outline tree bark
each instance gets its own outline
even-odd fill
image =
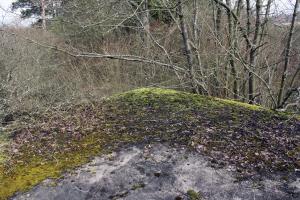
[[[228,27],[228,38],[229,52],[228,57],[229,55],[229,62],[233,79],[233,87],[234,99],[238,99],[239,94],[238,89],[238,85],[237,74],[234,57],[235,50],[235,46],[236,40],[233,28],[232,16],[230,11],[227,11]],[[231,7],[231,0],[226,0],[226,4],[230,9]]]
[[[190,84],[193,92],[195,93],[199,93],[199,89],[198,89],[196,80],[195,75],[194,65],[193,61],[193,57],[191,47],[189,41],[189,37],[186,24],[184,18],[183,10],[182,5],[182,1],[180,0],[178,0],[178,17],[179,15],[181,33],[184,45],[184,51],[187,61],[188,72]]]
[[[197,0],[193,0],[193,8],[194,6],[193,15],[193,41],[195,48],[193,49],[196,56],[197,64],[196,71],[198,71],[200,76],[199,80],[201,83],[198,82],[197,86],[198,86],[200,95],[201,94],[209,94],[208,89],[207,91],[207,86],[206,82],[204,78],[205,77],[204,74],[203,70],[202,61],[200,53],[201,43],[199,36],[200,32],[201,32],[201,28],[199,24],[199,1]]]
[[[199,31],[198,26],[198,15],[199,9],[198,4],[198,0],[193,0],[193,8],[194,6],[193,15],[193,33],[194,41],[197,43],[199,39],[198,34],[199,33],[198,29]]]
[[[142,8],[142,13],[141,20],[143,24],[144,32],[143,36],[143,40],[145,44],[146,49],[148,49],[145,51],[149,52],[150,44],[150,38],[149,36],[150,30],[149,11],[149,4],[148,0],[144,0],[144,2]]]
[[[219,91],[220,86],[220,82],[219,79],[220,79],[218,71],[220,68],[220,53],[219,42],[221,38],[221,25],[222,11],[221,7],[218,3],[214,2],[214,14],[213,18],[214,24],[214,32],[216,39],[215,44],[214,42],[216,54],[216,66],[212,67],[214,68],[213,73],[214,71],[214,76],[213,83],[216,91],[212,91],[215,96],[220,96],[223,92],[225,96],[226,91]],[[225,75],[225,73],[221,74],[224,75]]]
[[[45,30],[46,30],[46,7],[45,0],[41,0],[41,13],[42,25],[42,29]]]
[[[249,79],[248,86],[248,95],[249,103],[252,104],[254,103],[255,97],[255,93],[254,95],[255,89],[255,84],[254,75],[252,71],[255,71],[256,65],[257,53],[257,49],[258,51],[257,45],[260,33],[261,25],[261,16],[260,18],[261,10],[261,0],[256,0],[256,17],[255,28],[252,45],[250,49],[250,53],[249,58],[250,69],[251,69],[248,74]],[[247,0],[247,13],[249,12],[248,9],[251,9],[248,7],[248,3],[250,6],[250,0]],[[250,16],[248,16],[248,20],[250,20]]]

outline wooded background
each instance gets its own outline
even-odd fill
[[[37,109],[60,104],[94,100],[115,93],[143,86],[166,87],[217,97],[234,99],[253,104],[259,104],[269,108],[299,112],[300,88],[300,27],[297,19],[299,0],[290,2],[293,8],[292,12],[283,14],[276,12],[275,0],[225,0],[84,0],[18,0],[12,4],[12,10],[20,9],[23,18],[34,17],[38,20],[30,27],[8,27],[4,26],[0,28],[0,109],[2,114],[18,110]]]

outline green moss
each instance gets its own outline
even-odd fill
[[[187,191],[187,195],[189,199],[190,200],[202,200],[202,196],[200,195],[201,194],[193,190],[189,190]]]
[[[155,109],[158,109],[163,107],[177,110],[177,111],[189,109],[193,109],[211,106],[223,106],[219,102],[215,101],[211,101],[212,98],[200,95],[168,89],[152,88],[141,88],[113,96],[108,100],[114,103],[120,103],[121,105],[134,106],[150,106]]]
[[[235,110],[231,113],[233,118],[239,119],[241,116],[234,116],[242,111],[246,115],[250,115],[254,112],[259,112],[263,114],[266,121],[275,116],[285,118],[289,118],[293,115],[283,112],[277,112],[257,105],[253,105],[230,99],[224,99],[206,96],[168,89],[154,88],[140,88],[127,92],[115,95],[109,98],[107,102],[110,102],[115,105],[131,107],[145,107],[149,106],[155,109],[170,109],[178,112],[186,110],[193,110],[214,111],[218,114],[222,108]],[[206,114],[212,114],[212,118],[215,113],[210,112]],[[141,115],[144,113],[143,110],[139,110]],[[292,117],[300,119],[300,116],[294,116]]]
[[[145,187],[145,184],[143,183],[136,183],[138,184],[134,184],[131,189],[131,190],[135,190],[140,189]]]
[[[54,160],[46,160],[42,157],[30,157],[30,155],[23,155],[24,159],[22,163],[14,167],[11,172],[7,173],[7,172],[3,166],[0,166],[0,199],[6,199],[15,193],[15,192],[26,191],[47,178],[59,178],[64,171],[72,169],[81,165],[89,161],[90,158],[106,151],[102,148],[104,144],[108,144],[114,142],[126,142],[130,141],[132,142],[137,140],[137,137],[124,136],[115,136],[115,137],[103,134],[94,134],[77,143],[82,147],[75,151],[68,153],[63,153],[56,155]]]
[[[28,189],[37,184],[46,178],[55,178],[59,176],[59,173],[62,166],[61,164],[56,165],[52,163],[42,164],[41,163],[39,159],[36,160],[31,162],[30,164],[26,165],[17,166],[14,170],[13,174],[9,174],[7,175],[2,172],[0,176],[0,181],[1,179],[0,186],[0,199],[6,199],[17,191],[24,191]]]
[[[7,158],[5,154],[2,152],[0,154],[0,164],[5,162]]]
[[[0,143],[0,164],[5,162],[7,159],[7,157],[5,153],[4,154],[3,146],[2,148],[3,143]]]
[[[179,109],[195,108],[210,108],[210,109],[223,107],[226,106],[231,106],[239,108],[243,108],[254,111],[261,111],[268,110],[260,106],[253,105],[233,100],[229,99],[223,99],[211,97],[179,91],[169,89],[153,88],[142,88],[120,94],[112,96],[109,100],[122,102],[129,105],[150,105],[159,107],[161,105],[168,105],[171,107]]]
[[[0,164],[6,162],[4,161],[8,158],[7,157],[5,153],[5,150],[7,145],[9,141],[4,132],[4,130],[3,132],[0,126]]]
[[[217,101],[221,101],[219,102],[226,104],[224,105],[229,105],[233,106],[242,107],[250,110],[259,111],[266,110],[266,109],[262,107],[257,105],[253,105],[246,103],[241,102],[229,99],[225,99],[215,98]]]

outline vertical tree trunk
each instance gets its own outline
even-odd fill
[[[221,26],[222,10],[220,5],[216,3],[214,3],[216,10],[214,13],[214,20],[213,18],[214,24],[214,31],[216,39],[215,45],[216,55],[216,66],[212,67],[214,68],[214,83],[215,89],[213,89],[218,91],[214,91],[214,93],[216,96],[220,96],[221,93],[224,92],[224,96],[226,91],[219,91],[220,85],[219,80],[219,78],[220,80],[218,71],[220,68],[220,58],[219,53],[220,55],[220,50],[218,41],[220,41],[221,37]],[[222,75],[225,74],[224,72]]]
[[[246,34],[248,38],[250,38],[251,22],[251,9],[250,0],[246,0]],[[245,76],[245,79],[242,84],[241,93],[243,96],[243,100],[245,101],[248,99],[247,86],[248,83],[250,81],[246,79],[249,78],[248,73],[246,68],[244,72]],[[245,57],[245,61],[249,62],[249,58],[250,46],[248,42],[246,42],[246,52],[247,52]]]
[[[193,8],[194,6],[193,13],[193,36],[195,41],[198,41],[198,2],[197,0],[193,0]]]
[[[45,30],[46,30],[46,7],[45,0],[41,0],[41,11],[42,25],[42,29]]]
[[[199,89],[198,89],[195,76],[195,72],[193,64],[193,57],[191,47],[189,41],[189,37],[186,24],[184,18],[182,5],[182,1],[180,0],[178,0],[178,17],[179,15],[181,33],[184,45],[185,57],[186,55],[187,62],[188,72],[190,84],[193,92],[195,93],[199,93]]]
[[[241,82],[238,76],[237,70],[236,69],[232,72],[234,76],[235,78],[236,76],[236,82],[234,84],[236,89],[237,95],[236,97],[240,99],[241,95],[241,91],[240,93],[241,87],[240,89]],[[238,28],[238,23],[235,19],[234,21],[234,36],[233,34],[234,42],[234,51],[235,53],[238,49],[238,36],[237,32]],[[242,9],[244,4],[244,0],[238,0],[237,4],[236,13],[237,18],[239,19],[241,14]]]
[[[217,4],[217,8],[216,21],[216,29],[217,37],[220,38],[221,26],[222,11],[222,10],[220,6],[220,5]]]
[[[141,19],[143,24],[144,30],[143,38],[145,45],[145,46],[147,50],[146,49],[147,53],[150,49],[150,39],[149,34],[150,30],[149,9],[149,4],[148,0],[144,0],[144,2],[142,8],[142,14]]]
[[[254,93],[255,91],[255,83],[253,71],[255,71],[256,66],[257,52],[257,45],[260,33],[261,25],[261,16],[260,18],[261,10],[261,0],[256,0],[256,16],[255,29],[253,39],[252,46],[250,49],[249,62],[250,66],[250,70],[248,74],[249,77],[248,92],[249,103],[252,104],[254,103],[255,97]],[[249,9],[247,5],[247,14]],[[247,4],[250,4],[248,1]],[[250,18],[250,16],[247,17]],[[251,0],[246,0],[249,1]]]
[[[251,7],[250,0],[246,0],[246,6],[247,20],[247,35],[249,38],[251,27]]]
[[[217,39],[220,43],[221,41],[221,35],[222,29],[221,31],[221,26],[222,20],[221,22],[222,16],[222,9],[220,5],[217,5],[217,10],[216,23]],[[223,75],[222,80],[223,78],[224,83],[220,83],[224,86],[223,93],[224,97],[227,97],[228,95],[228,70],[227,65],[225,65],[222,75]],[[220,62],[220,56],[218,56],[218,71],[220,68],[219,69]],[[220,53],[222,52],[218,52],[218,54]]]
[[[196,55],[197,62],[197,66],[196,70],[199,71],[201,84],[198,84],[199,88],[199,93],[201,94],[208,93],[207,87],[206,86],[206,82],[204,79],[204,74],[203,70],[202,61],[199,49],[201,48],[201,42],[199,38],[199,36],[201,29],[199,23],[198,17],[199,13],[199,1],[197,0],[193,0],[193,8],[194,6],[193,15],[193,42],[196,48],[195,48],[194,52]]]
[[[281,102],[282,102],[282,98],[285,86],[285,83],[287,75],[287,71],[289,64],[290,60],[290,56],[292,45],[292,41],[294,33],[295,25],[299,4],[299,0],[296,0],[295,7],[294,5],[294,10],[291,24],[287,42],[286,47],[284,53],[285,57],[284,58],[284,66],[282,75],[281,80],[278,97],[277,103],[277,107],[279,107],[283,106]]]
[[[228,38],[229,52],[228,57],[229,55],[229,62],[231,70],[231,72],[233,76],[233,87],[234,99],[238,99],[238,85],[237,74],[234,57],[235,50],[235,46],[236,40],[233,28],[234,28],[233,25],[231,13],[230,11],[227,11],[228,27]],[[226,0],[226,4],[230,9],[231,7],[231,0]]]

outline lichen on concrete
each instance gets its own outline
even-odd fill
[[[52,200],[56,199],[77,200],[87,199],[96,200],[118,199],[127,200],[140,200],[144,199],[161,200],[174,200],[178,199],[187,200],[227,200],[236,199],[251,200],[255,197],[256,200],[297,200],[297,194],[293,193],[297,191],[294,187],[295,183],[288,185],[283,181],[276,181],[264,177],[260,182],[260,188],[254,180],[246,180],[237,182],[231,169],[227,167],[219,169],[210,166],[209,160],[205,157],[179,146],[178,147],[168,144],[156,144],[147,145],[136,145],[129,147],[125,147],[113,153],[113,155],[105,155],[94,159],[90,162],[70,173],[66,173],[63,178],[57,180],[52,184],[53,180],[47,180],[35,187],[34,190],[15,196],[12,200]],[[161,176],[156,176],[158,171]]]

